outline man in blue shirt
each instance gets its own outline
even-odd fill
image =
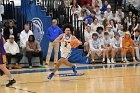
[[[88,19],[88,24],[91,25],[91,22],[92,24],[94,17],[95,19],[96,12],[94,11],[92,11],[91,14],[86,16],[85,19]]]
[[[49,65],[49,63],[51,55],[53,49],[53,47],[55,52],[54,59],[54,64],[55,62],[55,65],[58,60],[59,44],[57,43],[58,44],[52,42],[59,36],[59,35],[63,33],[61,29],[61,27],[60,29],[57,25],[57,21],[58,20],[54,19],[52,21],[52,26],[48,28],[48,30],[46,34],[47,38],[49,41],[49,46],[47,55],[46,60],[46,65]]]

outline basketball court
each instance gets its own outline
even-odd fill
[[[140,89],[140,82],[139,84],[140,76],[140,64],[138,63],[134,63],[124,64],[118,63],[120,64],[111,64],[99,65],[101,64],[95,65],[89,65],[77,64],[78,68],[78,73],[75,77],[75,74],[74,76],[71,69],[64,66],[61,66],[61,67],[54,77],[53,76],[52,80],[48,80],[47,77],[53,69],[54,68],[53,64],[51,64],[50,68],[42,69],[35,68],[31,70],[30,69],[12,70],[13,75],[17,81],[18,82],[9,88],[5,87],[6,82],[7,83],[6,79],[7,80],[6,76],[0,77],[0,82],[1,80],[0,87],[0,93],[139,93]]]

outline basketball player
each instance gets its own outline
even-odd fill
[[[48,79],[51,79],[54,75],[57,70],[58,70],[62,63],[63,63],[68,66],[71,67],[75,75],[77,72],[76,67],[77,69],[76,65],[72,65],[69,61],[69,58],[71,55],[70,56],[71,52],[71,48],[75,48],[78,47],[81,42],[74,36],[70,33],[74,30],[73,29],[72,25],[68,24],[65,25],[64,26],[64,32],[66,33],[59,35],[59,37],[55,39],[53,43],[57,43],[61,42],[61,46],[60,49],[61,53],[61,57],[58,61],[58,62],[55,67],[53,72],[48,76]]]
[[[112,47],[111,40],[108,32],[104,32],[104,39],[102,41],[102,46],[105,50],[107,60],[107,64],[114,63],[116,63],[114,61],[115,55],[116,51],[115,53],[115,48]],[[110,51],[111,53],[111,55],[112,57],[110,62],[109,55]],[[103,57],[103,63],[105,63],[105,59]]]
[[[8,87],[14,84],[15,83],[17,82],[12,78],[12,77],[9,70],[6,68],[6,53],[3,46],[5,42],[4,38],[2,36],[2,32],[1,34],[2,30],[1,28],[0,31],[0,67],[1,71],[0,72],[2,77],[3,73],[5,73],[9,79],[9,83],[5,85],[7,86],[5,87]]]

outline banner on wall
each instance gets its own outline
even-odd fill
[[[21,0],[21,10],[22,14],[24,14],[27,21],[31,22],[31,28],[34,34],[37,41],[40,42],[41,47],[43,51],[44,57],[47,55],[48,45],[49,42],[46,38],[45,33],[46,33],[48,28],[50,27],[52,19],[50,18],[52,17],[47,17],[46,15],[46,11],[42,11],[40,5],[36,5],[36,0]]]

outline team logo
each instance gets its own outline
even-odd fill
[[[41,42],[41,41],[43,38],[44,33],[43,28],[43,24],[41,20],[42,19],[40,19],[36,17],[32,19],[32,30],[37,41],[40,42]]]

